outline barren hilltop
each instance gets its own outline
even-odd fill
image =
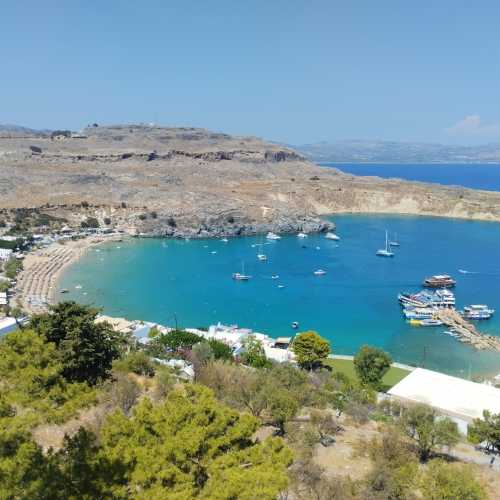
[[[500,193],[393,180],[357,177],[315,165],[291,149],[252,137],[237,137],[195,128],[168,128],[142,125],[94,126],[77,133],[63,131],[39,134],[26,128],[24,133],[11,134],[4,130],[0,131],[0,208],[4,219],[15,218],[22,208],[25,215],[39,220],[62,221],[75,228],[90,217],[96,217],[100,224],[127,230],[132,233],[195,237],[253,233],[270,230],[282,232],[327,230],[330,225],[319,218],[323,215],[348,212],[417,214],[500,221]]]

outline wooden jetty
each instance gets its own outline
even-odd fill
[[[481,333],[471,323],[467,321],[454,309],[440,309],[436,314],[435,318],[440,320],[456,334],[458,340],[464,343],[467,343],[480,350],[486,349],[500,351],[500,337],[493,336]]]

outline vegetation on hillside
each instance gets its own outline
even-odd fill
[[[247,356],[233,357],[229,346],[179,330],[164,334],[154,330],[146,347],[115,331],[107,323],[95,323],[97,309],[68,302],[53,307],[49,313],[33,317],[28,327],[0,338],[0,499],[133,498],[300,499],[412,499],[416,498],[480,500],[486,498],[483,488],[468,466],[442,462],[439,454],[453,446],[459,438],[454,425],[425,407],[402,407],[388,400],[378,404],[375,389],[385,368],[385,352],[365,350],[358,356],[368,377],[351,378],[323,364],[324,355],[331,349],[318,334],[305,333],[306,341],[296,349],[305,356],[301,367],[290,363],[276,364],[265,358],[261,344],[253,337],[247,343]],[[337,439],[351,426],[367,425],[368,421],[378,421],[383,431],[357,445],[358,454],[372,465],[362,477],[350,478],[333,470],[325,471],[315,460],[319,448],[335,448]],[[169,358],[182,358],[193,364],[195,381],[186,381],[164,363]],[[490,416],[487,424],[475,424],[474,436],[495,441],[499,418]]]

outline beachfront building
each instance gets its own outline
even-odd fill
[[[0,248],[0,260],[4,261],[8,260],[12,257],[13,251],[12,249]]]
[[[403,403],[421,403],[432,407],[441,414],[449,417],[456,422],[461,432],[467,434],[467,425],[477,418],[482,418],[484,409],[494,413],[500,413],[500,390],[490,385],[477,383],[422,368],[417,368],[397,384],[389,390],[389,395]]]

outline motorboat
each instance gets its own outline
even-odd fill
[[[308,237],[308,235],[302,232],[298,233],[297,236],[298,238],[302,238],[303,239]]]
[[[325,275],[326,273],[326,271],[322,269],[315,270],[313,274],[317,276]]]
[[[336,240],[336,241],[340,240],[340,237],[335,234],[336,233],[331,232],[327,232],[325,235],[325,238],[331,240]]]
[[[388,241],[388,232],[386,229],[385,247],[386,248],[377,250],[376,254],[377,256],[386,257],[392,257],[395,255],[394,254],[390,249]]]
[[[450,288],[455,286],[456,282],[451,276],[447,275],[433,275],[435,276],[428,277],[424,279],[423,286],[430,288]]]
[[[475,305],[465,306],[462,314],[464,318],[472,320],[483,320],[490,319],[496,310],[490,308],[486,305],[473,304]]]
[[[274,280],[279,279],[279,275],[272,275],[271,278],[272,279]]]
[[[222,238],[221,241],[225,243],[227,243],[229,240],[226,238]]]
[[[264,254],[257,254],[257,257],[259,261],[267,261],[267,256]]]
[[[294,320],[291,324],[291,327],[294,329],[298,329],[299,325],[299,322],[295,321]]]
[[[268,232],[266,236],[267,239],[270,240],[277,240],[281,239],[281,236],[278,235],[273,232]]]

